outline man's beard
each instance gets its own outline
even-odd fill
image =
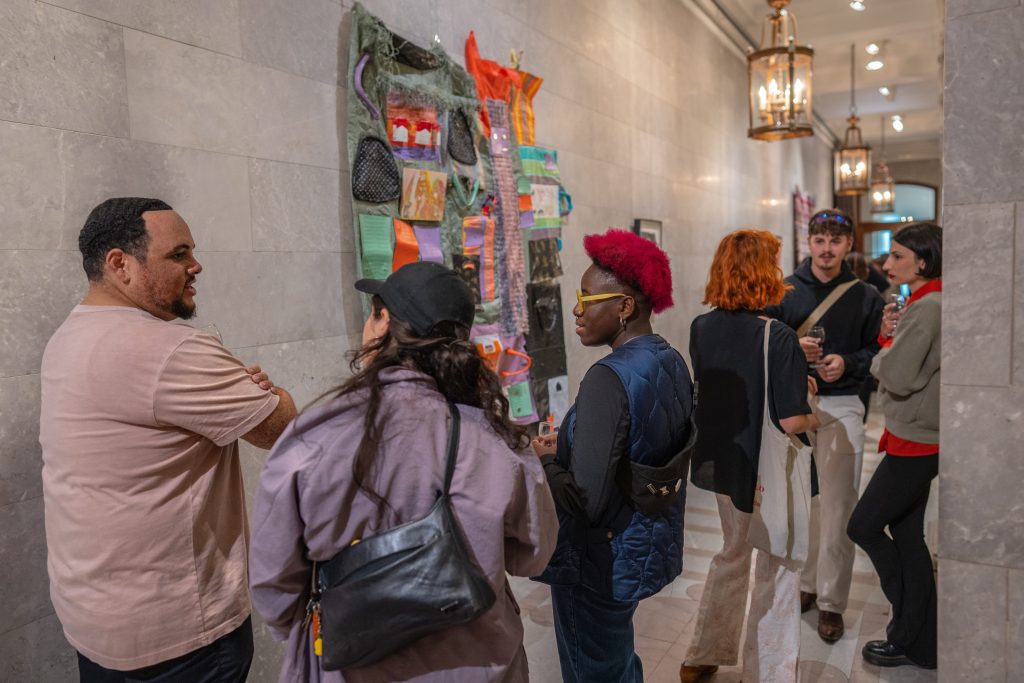
[[[185,303],[184,299],[178,298],[171,302],[169,309],[175,316],[183,320],[188,320],[194,317],[197,312],[197,306],[194,304],[190,306]]]

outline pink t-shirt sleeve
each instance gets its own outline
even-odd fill
[[[158,378],[154,394],[154,417],[157,424],[177,426],[205,437],[222,447],[236,440],[256,427],[274,411],[279,400],[277,396],[257,386],[245,371],[245,366],[214,338],[204,334],[196,334],[185,339],[169,356]]]

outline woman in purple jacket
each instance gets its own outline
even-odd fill
[[[289,641],[279,681],[295,682],[486,681],[528,681],[522,622],[505,573],[530,577],[544,569],[553,550],[558,526],[553,503],[538,459],[519,450],[527,444],[522,430],[508,420],[508,405],[496,378],[467,340],[474,313],[471,291],[453,271],[427,261],[406,265],[382,281],[360,280],[355,287],[372,296],[372,312],[364,325],[362,345],[352,361],[354,374],[330,401],[299,416],[276,443],[262,472],[256,498],[250,556],[250,576],[254,605],[274,633]],[[325,562],[358,540],[425,516],[443,483],[448,427],[448,399],[459,405],[461,429],[457,463],[450,491],[453,509],[464,534],[468,552],[488,578],[498,598],[493,607],[471,623],[430,634],[371,666],[339,672],[323,670],[304,619],[314,561]]]

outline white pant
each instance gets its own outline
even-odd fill
[[[819,483],[819,495],[812,499],[810,515],[810,534],[808,556],[802,572],[800,590],[817,594],[817,605],[820,610],[841,613],[846,609],[850,590],[855,549],[846,532],[847,525],[858,500],[864,445],[864,406],[857,395],[845,396],[818,396],[816,412],[822,424],[817,433],[813,454]]]
[[[724,538],[723,549],[713,558],[701,600],[694,634],[685,663],[692,665],[734,665],[737,661],[749,581],[752,546],[745,540],[752,515],[736,510],[728,496],[716,495]],[[799,565],[758,551],[743,652],[743,682],[748,683],[764,682],[783,683],[796,682],[800,640]]]

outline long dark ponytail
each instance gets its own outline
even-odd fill
[[[368,392],[363,434],[353,464],[353,477],[358,487],[379,505],[389,507],[388,502],[368,485],[374,459],[380,448],[383,428],[380,410],[383,393],[380,380],[380,373],[390,367],[403,367],[423,372],[434,379],[440,392],[452,402],[481,408],[489,424],[510,448],[517,449],[526,444],[526,430],[512,423],[509,417],[509,403],[502,391],[496,374],[487,367],[469,339],[469,329],[457,323],[445,322],[436,325],[429,336],[419,336],[408,323],[391,316],[386,334],[352,353],[350,367],[354,374],[334,392],[338,397],[361,391]],[[371,315],[378,319],[386,305],[380,297],[373,295]]]

